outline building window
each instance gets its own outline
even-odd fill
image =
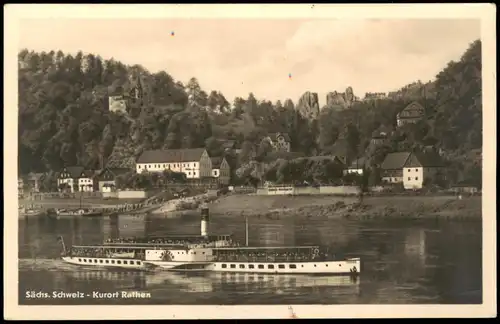
[[[291,269],[296,269],[296,265],[294,264],[290,264],[289,267]]]
[[[415,169],[415,172],[418,172],[418,169]]]
[[[408,177],[408,181],[412,180],[411,179],[411,177]]]
[[[268,269],[274,269],[274,265],[270,264],[269,266],[268,264]]]
[[[221,267],[223,268],[227,268],[227,265],[226,264],[222,264]]]
[[[259,265],[258,266],[259,269],[264,269],[264,265],[261,264]]]
[[[408,172],[411,172],[411,169],[408,169]]]
[[[277,266],[279,267],[277,268],[281,269],[285,269],[285,266],[282,264],[281,264]]]

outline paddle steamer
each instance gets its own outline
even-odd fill
[[[201,271],[243,273],[282,274],[323,274],[358,275],[361,270],[361,262],[359,258],[338,259],[326,250],[322,250],[319,246],[269,247],[240,247],[232,241],[231,235],[208,236],[208,211],[202,211],[201,235],[177,240],[170,238],[164,238],[162,242],[126,242],[122,243],[110,242],[95,246],[74,246],[67,250],[61,236],[60,239],[63,245],[63,261],[73,264],[88,266],[115,267],[130,269],[143,269],[147,270],[156,269],[174,271]],[[247,246],[248,244],[248,222],[247,224]]]

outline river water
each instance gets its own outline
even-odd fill
[[[362,273],[358,278],[298,275],[198,274],[159,272],[124,271],[81,267],[68,265],[57,259],[62,249],[56,237],[61,234],[67,244],[98,244],[108,237],[118,237],[172,234],[200,234],[200,224],[198,215],[188,215],[180,219],[172,219],[126,216],[116,218],[62,219],[56,220],[40,217],[19,219],[19,304],[53,305],[58,304],[143,304],[187,305],[284,304],[482,304],[482,231],[480,222],[393,221],[356,221],[306,218],[300,219],[271,219],[263,217],[249,219],[249,246],[306,245],[316,244],[326,246],[340,255],[362,257]],[[211,215],[210,234],[233,234],[238,241],[245,244],[245,222],[239,216],[229,220],[226,216]],[[119,298],[97,299],[92,297],[92,292],[138,291],[151,293],[149,298]],[[84,298],[27,298],[27,293],[81,292]]]

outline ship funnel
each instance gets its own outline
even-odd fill
[[[208,226],[209,228],[209,210],[208,206],[204,205],[201,208],[201,236],[207,236],[209,235],[208,230],[209,232]]]

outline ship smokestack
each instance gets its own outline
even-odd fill
[[[209,235],[208,230],[209,232],[209,210],[208,206],[205,206],[205,205],[201,207],[201,236],[205,236],[205,237]]]

